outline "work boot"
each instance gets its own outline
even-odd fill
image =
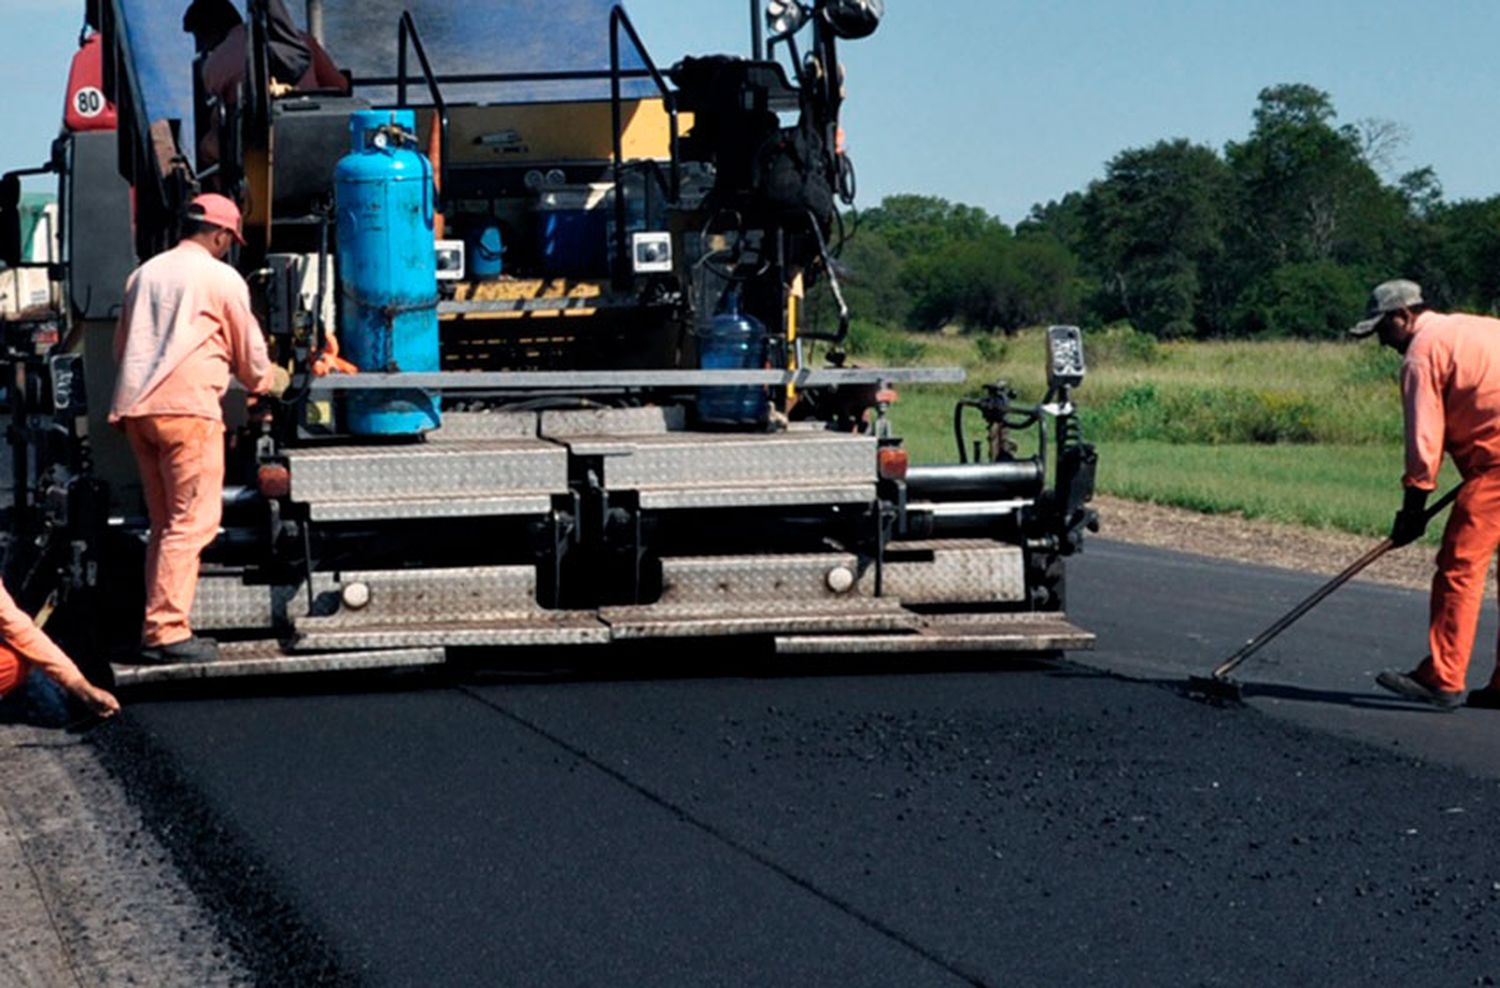
[[[1451,711],[1463,704],[1463,692],[1440,690],[1429,686],[1419,680],[1415,671],[1408,673],[1389,670],[1380,673],[1376,679],[1377,684],[1391,692],[1405,698],[1427,703],[1444,710]]]
[[[219,645],[213,640],[193,635],[186,639],[160,646],[143,646],[139,654],[139,664],[154,665],[161,665],[183,663],[201,663],[217,661],[220,657]]]
[[[1482,688],[1469,691],[1466,701],[1467,706],[1475,708],[1495,710],[1500,708],[1500,690],[1493,686],[1486,686]]]

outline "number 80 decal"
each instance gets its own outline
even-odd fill
[[[82,117],[95,117],[105,110],[106,102],[105,97],[99,88],[91,86],[86,86],[78,89],[73,96],[73,105],[76,112]]]

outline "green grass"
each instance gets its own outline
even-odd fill
[[[1159,342],[1121,326],[1085,336],[1090,375],[1075,395],[1087,437],[1101,449],[1100,488],[1107,493],[1212,513],[1227,512],[1373,535],[1385,533],[1400,500],[1402,414],[1396,382],[1399,358],[1371,342]],[[855,355],[862,363],[959,365],[969,372],[964,386],[906,386],[891,415],[897,433],[905,437],[915,462],[952,462],[957,456],[952,427],[953,402],[1000,378],[1010,383],[1024,404],[1039,399],[1045,385],[1044,334],[1034,329],[1011,338],[936,334],[911,334],[865,326],[855,334]],[[965,419],[969,439],[982,438],[984,426],[976,412]],[[1457,482],[1449,466],[1441,484]],[[1022,444],[1023,456],[1035,448],[1030,440]]]

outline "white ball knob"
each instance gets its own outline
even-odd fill
[[[855,578],[853,571],[846,566],[840,565],[829,570],[826,575],[826,584],[831,591],[841,594],[847,592],[854,586]]]
[[[371,593],[368,584],[357,580],[343,586],[341,593],[341,598],[345,607],[355,610],[365,607],[370,601]]]

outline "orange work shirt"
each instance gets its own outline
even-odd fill
[[[4,588],[0,585],[0,639],[9,649],[0,651],[0,696],[7,694],[24,680],[29,671],[29,664],[37,667],[62,687],[72,688],[82,684],[85,679],[76,665],[35,623],[15,602]],[[10,651],[18,654],[26,662],[16,662]]]
[[[1435,488],[1444,450],[1450,455],[1464,479],[1500,465],[1500,319],[1463,314],[1445,314],[1428,311],[1419,313],[1400,373],[1406,426],[1406,471],[1402,481],[1406,486],[1429,491]]]
[[[239,273],[193,240],[184,240],[172,249],[155,256],[136,269],[128,279],[113,346],[118,373],[109,419],[112,424],[126,417],[185,415],[222,420],[221,401],[232,373],[251,392],[265,392],[272,386],[272,367],[261,328],[250,309],[248,287]]]

